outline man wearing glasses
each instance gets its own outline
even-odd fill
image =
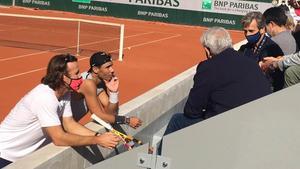
[[[56,146],[70,146],[99,145],[108,148],[113,148],[118,144],[119,138],[111,133],[106,133],[99,135],[76,122],[73,118],[70,103],[70,91],[77,91],[82,82],[81,76],[79,72],[79,68],[76,57],[68,54],[64,55],[56,55],[49,62],[46,75],[42,78],[41,83],[24,96],[15,106],[0,125],[0,168],[1,168],[33,152],[47,143],[51,140]]]

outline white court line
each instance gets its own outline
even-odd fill
[[[157,42],[158,42],[170,39],[175,38],[182,36],[183,35],[178,34],[176,35],[165,38],[162,38],[160,39],[147,42],[134,45],[122,48],[124,49],[124,50],[129,48],[142,46]],[[36,69],[29,71],[13,75],[1,78],[0,77],[0,81],[8,79],[15,77],[16,77],[32,73],[39,71],[44,70],[47,68],[45,67],[37,69]],[[85,58],[80,58],[79,61],[90,58],[88,57],[83,57]],[[114,51],[108,51],[110,52],[114,52],[119,50],[112,50]]]
[[[121,38],[115,38],[113,39],[109,39],[101,41],[97,41],[83,44],[79,45],[81,46],[85,46],[95,44],[104,42],[113,41]],[[133,37],[138,36],[149,34],[156,33],[154,32],[145,32],[147,33],[143,33],[129,36],[125,36],[124,38],[129,38]],[[114,51],[109,51],[112,52]]]
[[[46,70],[46,67],[42,67],[44,68],[40,68],[25,72],[9,76],[1,78],[0,77],[0,81],[16,77],[32,73],[44,70]],[[89,57],[85,57],[77,60],[80,60],[78,61],[86,59]]]
[[[15,77],[16,77],[27,74],[32,73],[39,71],[44,70],[47,68],[45,67],[37,69],[36,69],[29,71],[17,74],[5,77],[1,78],[0,77],[0,81],[8,79]]]
[[[64,47],[66,48],[61,48],[50,50],[43,51],[34,53],[32,53],[24,55],[17,56],[8,58],[0,59],[0,62],[5,61],[17,59],[22,58],[29,56],[37,55],[46,53],[54,51],[62,50],[78,46],[76,45],[72,45],[74,46]],[[104,42],[116,40],[117,39],[109,39],[107,40],[102,41],[98,41],[82,44],[79,46],[84,46],[93,44],[102,43]],[[129,38],[138,36],[142,36],[143,35],[155,33],[156,32],[147,32],[145,33],[137,34],[129,36],[125,36],[124,38]],[[116,38],[118,39],[120,38]]]
[[[143,46],[144,45],[157,42],[170,39],[175,38],[182,36],[181,34],[177,34],[177,35],[172,36],[160,39],[147,42],[138,44],[136,45],[129,46],[123,49],[128,49],[130,46],[130,48],[135,47]]]
[[[21,28],[9,29],[3,30],[5,29],[0,30],[2,32],[8,31],[6,32],[11,31],[16,31],[28,29],[27,27],[23,27]]]

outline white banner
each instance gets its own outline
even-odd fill
[[[244,15],[249,12],[252,11],[259,11],[263,13],[268,8],[272,7],[271,3],[258,2],[250,1],[226,0],[94,0],[92,1],[106,2],[123,4],[134,5],[154,7],[158,7],[176,9],[196,11],[201,11],[217,13],[231,14],[240,15]]]

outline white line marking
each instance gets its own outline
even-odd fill
[[[8,79],[15,77],[16,77],[27,74],[32,73],[39,71],[44,70],[47,68],[45,67],[37,69],[36,69],[29,71],[17,74],[5,77],[1,78],[0,77],[0,81]]]
[[[49,52],[50,51],[44,51],[40,52],[34,53],[24,55],[20,55],[20,56],[13,57],[2,59],[0,59],[0,62],[5,61],[12,60],[25,57],[35,55],[37,55]]]
[[[152,43],[153,43],[161,41],[170,39],[175,38],[182,36],[181,34],[177,34],[177,35],[172,36],[160,39],[147,42],[138,44],[136,45],[129,46],[124,48],[125,49],[129,48],[128,47],[132,48],[133,47],[137,47],[145,45]]]
[[[28,28],[26,27],[19,27],[21,28],[9,29],[4,30],[6,29],[4,29],[0,30],[2,32],[6,31],[9,32],[10,30],[10,32],[22,30],[26,30]]]
[[[73,48],[77,46],[78,45],[72,45],[74,46],[64,47],[66,48],[61,48],[50,50],[41,51],[41,52],[32,53],[24,55],[17,56],[8,58],[0,59],[0,62],[5,61],[17,59],[22,58],[29,56],[38,55],[54,51],[57,51],[66,49],[70,48],[74,47]],[[94,44],[101,43],[109,41],[112,41],[120,38],[116,38],[114,39],[110,39],[102,41],[98,41],[82,44],[79,46],[84,46]],[[125,36],[125,38],[129,38],[138,36],[142,36],[143,35],[155,33],[156,32],[147,32],[145,33],[137,34],[129,36]]]
[[[15,77],[22,76],[20,75],[25,75],[31,73],[38,72],[39,71],[46,70],[46,67],[42,67],[44,68],[40,68],[36,69],[21,73],[5,77],[1,78],[0,77],[0,81],[8,79]],[[86,57],[78,59],[80,61],[88,58],[90,57]],[[112,50],[111,52],[113,52]]]
[[[133,47],[137,47],[147,45],[149,44],[158,42],[170,39],[175,38],[182,36],[181,34],[178,34],[176,35],[164,38],[162,38],[160,39],[147,42],[134,45],[122,48],[124,49],[124,50],[128,48],[128,47],[132,48]],[[15,77],[16,77],[39,71],[44,70],[47,68],[45,67],[37,69],[36,69],[29,71],[13,75],[1,78],[0,77],[0,81],[8,79]],[[80,58],[79,61],[84,60],[90,58],[88,57],[82,57],[84,58]],[[114,52],[119,50],[117,49],[118,50],[108,51],[110,52]]]

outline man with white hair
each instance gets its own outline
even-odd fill
[[[207,59],[199,64],[194,78],[194,84],[188,96],[188,98],[184,108],[184,113],[175,114],[171,119],[166,130],[165,135],[206,119],[251,101],[267,95],[271,93],[271,86],[258,65],[249,58],[243,56],[232,48],[232,41],[230,35],[224,28],[218,27],[212,27],[202,34],[201,41],[206,53]]]

